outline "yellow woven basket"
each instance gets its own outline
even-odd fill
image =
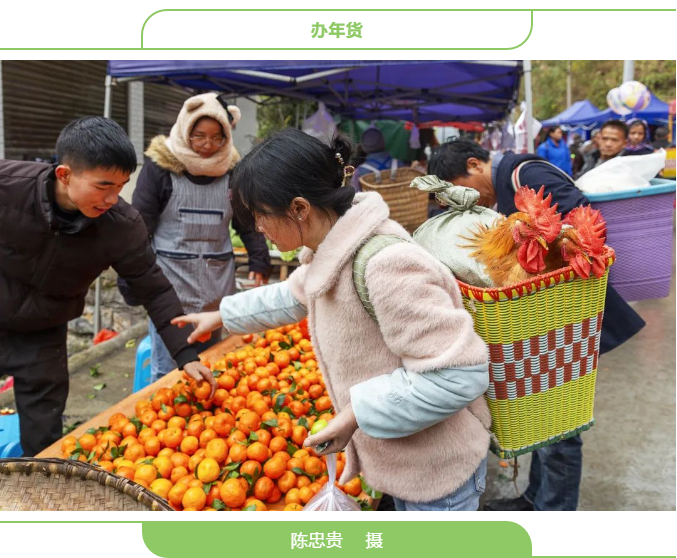
[[[606,247],[607,270],[603,277],[578,278],[570,266],[506,288],[490,289],[478,288],[459,282],[465,307],[473,317],[476,331],[489,346],[490,382],[486,397],[492,416],[492,452],[503,458],[511,458],[560,441],[587,430],[594,424],[593,409],[599,346],[609,267],[614,262],[615,254],[611,248]]]

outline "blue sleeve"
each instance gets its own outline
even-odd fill
[[[576,207],[589,204],[588,200],[585,196],[564,173],[544,163],[539,164],[534,163],[525,165],[520,171],[520,183],[525,186],[528,186],[537,191],[544,185],[546,196],[551,193],[553,197],[553,203],[558,203],[558,211],[564,216]]]
[[[539,156],[547,160],[548,160],[547,153],[547,151],[545,141],[538,146],[536,153]]]
[[[289,287],[289,283],[285,281],[253,289],[222,298],[220,306],[221,318],[225,328],[232,334],[239,334],[254,333],[295,323],[307,316],[307,310],[293,295]]]
[[[367,435],[376,438],[397,438],[409,436],[442,421],[465,408],[473,401],[484,394],[489,384],[488,364],[483,364],[457,369],[443,369],[420,373],[411,373],[400,367],[390,374],[380,375],[351,387],[350,391],[352,408],[360,428]]]

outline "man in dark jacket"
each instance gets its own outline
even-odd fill
[[[81,315],[89,287],[102,271],[112,266],[129,284],[135,296],[145,307],[178,364],[193,378],[215,384],[211,371],[200,363],[196,350],[186,342],[189,332],[170,325],[171,319],[183,314],[183,309],[172,287],[157,265],[143,220],[136,210],[117,196],[136,167],[135,151],[123,129],[114,121],[100,117],[85,117],[71,123],[60,133],[56,148],[59,165],[28,162],[0,160],[0,373],[15,376],[14,393],[20,420],[21,443],[25,456],[34,456],[62,436],[62,415],[67,399],[69,386],[66,345],[67,322]]]
[[[496,205],[499,212],[507,216],[517,211],[514,201],[515,189],[520,186],[528,186],[536,190],[545,185],[545,195],[552,194],[552,202],[558,204],[558,211],[564,215],[576,207],[589,204],[587,198],[575,186],[570,177],[540,157],[530,154],[517,155],[511,152],[490,156],[489,152],[473,142],[461,140],[442,145],[434,151],[429,163],[428,172],[454,184],[474,188],[480,192],[480,204],[489,207]],[[516,499],[488,501],[484,509],[493,511],[532,510],[573,510],[577,509],[582,468],[582,438],[578,435],[533,452],[529,486],[525,494]],[[599,353],[607,352],[622,344],[644,327],[645,323],[610,285],[607,290]]]

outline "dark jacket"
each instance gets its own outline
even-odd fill
[[[149,235],[153,235],[157,227],[160,216],[166,207],[172,195],[173,190],[171,173],[182,174],[196,185],[206,185],[211,183],[217,178],[205,176],[194,176],[187,172],[183,166],[173,155],[164,142],[165,136],[158,136],[151,143],[146,153],[147,157],[138,178],[132,200],[132,204],[142,216],[148,230]],[[232,223],[235,230],[240,236],[248,254],[250,271],[259,272],[267,276],[271,270],[270,255],[264,236],[253,228],[253,223],[240,223],[237,217],[233,217]]]
[[[517,211],[514,202],[514,191],[512,181],[513,172],[524,161],[536,161],[525,165],[519,170],[519,184],[538,190],[544,184],[546,194],[552,194],[554,203],[558,203],[558,211],[565,215],[577,206],[590,204],[582,192],[576,188],[570,177],[552,166],[539,157],[531,154],[517,155],[508,151],[499,163],[494,186],[497,195],[499,212],[508,215]],[[636,334],[647,324],[610,285],[607,288],[604,317],[601,335],[600,353],[605,353],[619,346]]]
[[[145,226],[139,213],[122,199],[98,219],[89,219],[81,214],[66,226],[55,215],[55,166],[41,163],[0,160],[0,328],[20,332],[38,331],[64,324],[81,315],[89,287],[101,272],[111,267],[128,282],[136,298],[143,303],[169,350],[180,366],[198,359],[197,351],[187,343],[188,330],[172,326],[169,320],[184,313],[183,309],[171,285],[155,262],[155,256],[150,246]]]

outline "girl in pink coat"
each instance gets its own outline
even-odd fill
[[[259,230],[283,252],[305,246],[299,257],[302,264],[286,281],[224,298],[218,312],[191,314],[174,321],[195,325],[190,341],[223,326],[232,334],[254,333],[298,321],[307,316],[314,349],[337,415],[324,430],[308,438],[305,445],[330,444],[320,454],[346,451],[346,463],[341,483],[361,472],[370,486],[393,495],[397,510],[477,510],[485,484],[490,416],[483,394],[488,384],[487,349],[480,337],[474,332],[472,318],[463,308],[460,291],[450,271],[421,247],[411,242],[408,233],[389,217],[389,208],[378,193],[357,193],[349,186],[351,145],[340,136],[329,146],[293,128],[276,134],[253,149],[234,169],[231,181],[235,194],[236,209],[253,217]],[[353,276],[353,260],[360,247],[377,234],[403,238],[369,258],[364,274],[376,320],[367,311],[357,293]]]

